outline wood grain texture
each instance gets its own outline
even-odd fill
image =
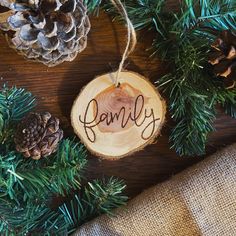
[[[143,149],[148,145],[154,142],[159,135],[162,127],[165,121],[166,108],[166,104],[152,83],[139,74],[129,71],[122,71],[119,73],[118,88],[114,83],[117,72],[105,74],[97,77],[87,84],[76,99],[72,107],[71,116],[71,123],[75,132],[78,136],[83,144],[95,155],[103,159],[112,160],[117,160],[131,155]]]
[[[99,18],[91,18],[92,29],[89,35],[88,45],[86,50],[78,56],[76,60],[70,63],[65,63],[54,68],[48,68],[43,65],[26,61],[8,46],[3,35],[0,35],[0,75],[3,79],[1,83],[9,81],[9,85],[16,85],[30,90],[38,99],[38,110],[43,111],[49,111],[60,119],[66,135],[74,135],[70,123],[70,111],[74,100],[82,88],[97,75],[103,74],[111,71],[117,68],[125,45],[126,33],[126,29],[120,25],[105,14],[101,12]],[[162,135],[158,138],[157,142],[132,156],[113,162],[98,159],[89,154],[88,178],[114,175],[119,177],[125,179],[128,187],[127,192],[130,197],[137,195],[144,189],[168,178],[174,174],[203,159],[204,157],[181,158],[177,156],[173,150],[171,150],[168,141],[169,132],[172,125],[170,119],[166,124],[162,131]],[[153,82],[159,78],[164,72],[163,67],[158,60],[149,58],[146,49],[150,46],[152,39],[152,33],[146,33],[138,35],[138,45],[130,60],[126,65],[126,69],[135,71],[149,78]],[[221,147],[236,141],[236,121],[225,115],[220,111],[215,124],[216,132],[210,135],[207,150],[207,155],[211,154]]]

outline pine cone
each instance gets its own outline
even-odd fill
[[[214,74],[218,77],[221,77],[224,81],[226,87],[228,88],[232,88],[235,86],[236,76],[236,35],[229,31],[223,31],[220,36],[212,45],[212,50],[210,54],[209,63],[213,66],[213,70]]]
[[[31,113],[22,120],[19,124],[16,131],[14,139],[16,146],[16,150],[22,153],[26,157],[30,157],[36,160],[40,159],[41,157],[45,157],[56,151],[59,142],[63,136],[63,131],[59,127],[59,119],[52,117],[50,113],[46,112],[41,114],[37,113]]]
[[[86,8],[83,4],[83,0],[0,0],[0,5],[8,6],[11,10],[4,23],[4,14],[0,23],[0,28],[6,31],[11,30],[15,32],[14,35],[7,33],[10,46],[17,50],[22,55],[33,60],[39,61],[50,67],[55,66],[65,61],[72,61],[77,55],[79,53],[85,49],[87,44],[87,35],[90,29],[90,24]]]

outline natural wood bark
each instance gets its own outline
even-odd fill
[[[143,148],[147,145],[153,142],[156,137],[159,133],[165,119],[166,106],[165,103],[156,89],[149,81],[140,75],[133,72],[121,72],[118,88],[114,86],[114,80],[116,73],[105,74],[96,78],[92,81],[84,88],[76,99],[72,108],[71,117],[72,125],[75,132],[90,151],[96,155],[107,159],[111,159],[115,160],[133,153]]]

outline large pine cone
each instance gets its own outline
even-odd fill
[[[59,127],[59,119],[52,117],[50,113],[46,112],[41,114],[37,113],[31,113],[22,120],[19,124],[16,131],[14,139],[16,146],[16,150],[22,153],[26,157],[30,157],[36,160],[40,159],[41,157],[45,157],[56,151],[59,143],[63,136],[63,131]]]
[[[42,62],[43,63],[50,67],[55,66],[65,61],[71,61],[76,57],[78,53],[84,50],[87,44],[87,35],[90,29],[90,24],[86,8],[83,4],[83,0],[0,0],[0,5],[5,6],[11,9],[9,12],[2,13],[2,18],[0,15],[0,29],[7,31],[11,30],[15,32],[13,36],[9,33],[7,33],[10,45],[21,54],[30,59]],[[5,16],[8,13],[8,17]]]
[[[213,71],[216,76],[222,78],[227,88],[232,88],[235,86],[236,76],[236,35],[229,31],[223,31],[220,36],[212,45],[212,50],[210,54],[209,62],[213,67]]]

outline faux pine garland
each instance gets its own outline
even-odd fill
[[[1,235],[68,235],[76,230],[81,224],[102,213],[110,213],[112,209],[124,204],[128,198],[121,193],[125,187],[123,181],[114,178],[110,178],[106,180],[94,180],[90,182],[86,182],[83,176],[87,165],[86,152],[83,146],[74,140],[66,139],[62,140],[60,144],[57,152],[46,158],[43,158],[37,161],[30,159],[25,159],[21,154],[16,152],[13,140],[14,130],[19,120],[23,118],[25,114],[32,110],[36,106],[36,101],[32,94],[24,90],[14,87],[9,89],[5,85],[0,92],[0,170],[1,174],[0,179],[0,229]],[[52,199],[56,196],[60,196],[67,197],[69,200],[57,207],[52,208]],[[75,195],[70,193],[75,191]]]
[[[170,137],[171,147],[175,149],[178,154],[182,156],[186,155],[191,156],[204,154],[208,133],[214,130],[213,123],[216,114],[215,105],[220,103],[225,109],[226,113],[236,118],[236,88],[228,90],[223,85],[222,81],[214,79],[212,74],[208,71],[208,54],[210,49],[210,45],[223,30],[228,30],[232,32],[236,32],[236,2],[231,0],[187,0],[179,1],[178,10],[172,11],[165,0],[158,1],[154,0],[127,0],[123,2],[128,13],[129,17],[137,30],[149,30],[153,31],[153,43],[147,47],[153,56],[158,57],[169,64],[169,73],[157,79],[156,85],[168,98],[168,104],[172,119],[175,121],[175,126],[172,130]],[[87,4],[90,11],[98,13],[99,6],[119,18],[111,5],[97,0],[87,0]]]

